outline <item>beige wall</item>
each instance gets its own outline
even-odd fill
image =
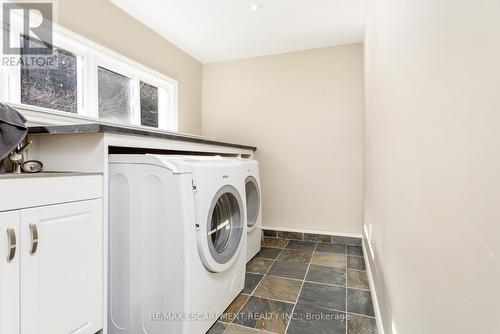
[[[58,0],[56,18],[59,24],[104,46],[175,79],[179,81],[179,131],[197,134],[201,134],[201,94],[202,64],[179,49],[161,36],[127,14],[107,0]]]
[[[263,224],[268,227],[281,227],[332,232],[362,233],[362,96],[362,44],[334,47],[220,63],[204,65],[203,74],[203,134],[230,141],[252,144],[258,146],[257,158],[260,162],[264,204]]]
[[[371,264],[376,278],[376,287],[381,304],[386,333],[391,333],[392,321],[398,334],[497,334],[500,329],[500,29],[500,2],[496,0],[376,0],[369,13],[365,51],[366,63],[365,222],[372,230],[371,242],[374,250],[374,259]]]

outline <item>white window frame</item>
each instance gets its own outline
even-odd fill
[[[63,118],[66,125],[70,119],[75,123],[94,122],[119,125],[124,126],[141,127],[140,94],[140,83],[141,81],[158,88],[158,128],[153,129],[172,131],[178,131],[178,82],[171,78],[92,41],[56,24],[53,24],[53,46],[69,52],[77,57],[77,91],[78,101],[76,114],[63,111],[22,104],[20,100],[21,93],[20,88],[20,66],[4,66],[0,63],[0,101],[6,102],[22,110],[28,111],[28,120],[35,123],[61,124]],[[131,110],[132,118],[129,124],[99,118],[98,101],[98,66],[131,78]],[[0,14],[0,22],[3,20]],[[2,37],[0,33],[0,44]]]

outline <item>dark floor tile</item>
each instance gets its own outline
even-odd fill
[[[260,281],[263,277],[263,275],[254,274],[250,273],[246,273],[245,278],[245,286],[243,292],[245,294],[251,294],[257,286]]]
[[[368,281],[367,273],[365,271],[349,270],[351,269],[347,270],[347,286],[351,288],[365,289],[368,290],[370,289]]]
[[[252,328],[266,330],[278,333],[285,333],[288,322],[291,316],[294,304],[270,300],[258,297],[251,296],[234,321],[237,324]]]
[[[293,241],[289,241],[288,245],[286,247],[287,249],[302,250],[309,251],[313,251],[315,247],[316,243],[312,242],[300,241],[291,240]]]
[[[362,270],[366,270],[366,267],[365,262],[363,257],[352,256],[348,256],[347,261],[347,268],[350,269]]]
[[[280,238],[290,240],[303,240],[303,233],[295,232],[278,231],[277,234],[278,238]]]
[[[359,314],[373,317],[374,313],[371,295],[370,291],[363,290],[353,289],[348,288],[347,295],[347,311]]]
[[[239,312],[248,299],[250,295],[240,294],[236,297],[236,298],[225,311],[220,317],[220,321],[224,322],[229,323],[233,322]]]
[[[345,311],[346,307],[346,288],[342,287],[332,286],[321,284],[305,282],[303,286],[299,298],[297,302],[306,305],[330,309],[341,311]]]
[[[331,237],[330,235],[314,234],[305,233],[304,236],[304,241],[309,241],[326,243],[330,243],[331,241]]]
[[[271,238],[265,237],[262,243],[262,246],[266,247],[279,248],[283,248],[287,245],[288,241],[282,239],[276,238]]]
[[[347,263],[347,256],[343,254],[327,253],[319,252],[315,251],[311,260],[311,264],[331,267],[345,270]]]
[[[349,314],[348,319],[347,334],[377,334],[377,328],[375,319],[353,314]]]
[[[293,316],[288,329],[287,334],[346,334],[346,313],[334,311],[302,304],[297,304],[294,311]]]
[[[358,246],[347,246],[347,254],[350,255],[359,256],[363,256],[363,254],[362,247]]]
[[[303,280],[305,276],[307,269],[308,265],[304,264],[288,262],[276,261],[269,270],[267,274],[270,275]]]
[[[362,242],[362,239],[360,238],[352,237],[336,236],[332,236],[332,243],[337,244],[348,245],[357,246],[361,246]]]
[[[325,244],[319,243],[316,248],[316,251],[319,252],[331,253],[340,254],[346,254],[346,247],[345,245],[331,244]]]
[[[277,259],[277,261],[281,261],[299,263],[304,263],[308,264],[310,262],[313,252],[311,251],[294,250],[288,249],[284,249],[280,255]]]
[[[247,272],[251,273],[264,274],[265,274],[272,264],[274,260],[268,259],[266,259],[258,257],[254,257],[252,260],[247,263],[246,268]]]
[[[270,276],[265,276],[263,280],[259,284],[257,288],[254,293],[254,295],[259,297],[279,300],[289,302],[295,303],[297,299],[302,283],[301,281],[282,278],[278,277]]]
[[[306,279],[304,280],[308,281],[327,284],[339,285],[346,286],[346,269],[338,269],[330,267],[322,266],[315,265],[311,264],[307,273]]]
[[[225,334],[259,334],[264,333],[268,334],[271,332],[266,332],[259,330],[254,329],[247,327],[245,327],[240,325],[233,324],[229,325],[224,333]]]
[[[209,330],[206,334],[222,334],[225,332],[227,325],[227,324],[222,323],[224,322],[217,321]]]
[[[273,230],[263,230],[264,236],[267,237],[277,237],[277,231]]]
[[[255,256],[257,257],[269,259],[273,259],[273,260],[277,258],[281,251],[281,249],[276,248],[272,248],[262,247],[258,254]]]

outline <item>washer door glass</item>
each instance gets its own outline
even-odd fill
[[[241,199],[235,187],[227,185],[219,190],[214,198],[210,208],[207,227],[208,227],[207,235],[210,253],[216,262],[223,264],[230,261],[239,248],[242,237],[243,228],[242,203]]]
[[[246,194],[247,214],[247,226],[250,228],[254,226],[257,222],[259,216],[260,206],[260,193],[259,188],[257,182],[255,178],[251,176],[246,178],[245,187]]]

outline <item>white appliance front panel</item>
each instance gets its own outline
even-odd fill
[[[171,171],[161,167],[143,164],[110,164],[109,171],[110,207],[109,300],[108,330],[110,334],[174,334],[174,322],[165,318],[174,313],[175,300],[174,295],[174,241],[174,210],[173,205],[174,183]]]

